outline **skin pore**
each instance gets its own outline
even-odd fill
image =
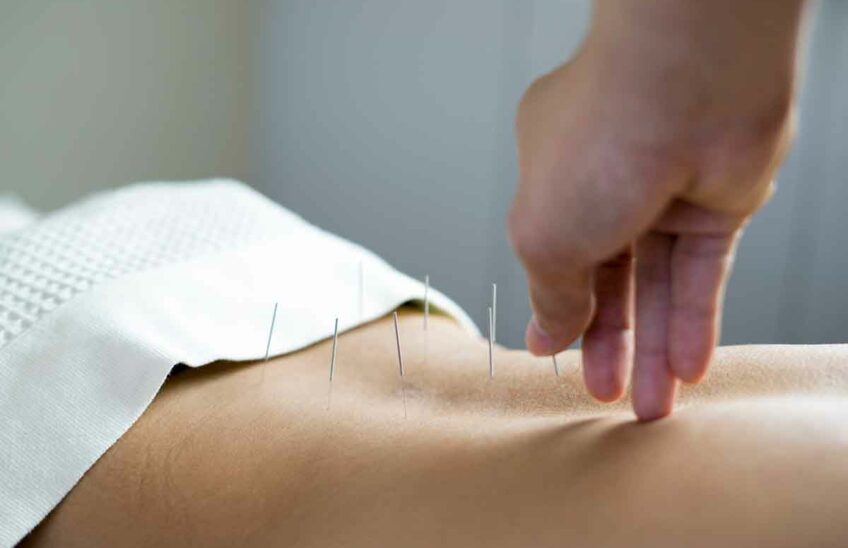
[[[576,352],[559,355],[560,379],[555,378],[551,360],[497,347],[494,381],[488,382],[487,342],[467,333],[450,319],[434,315],[425,334],[419,312],[405,309],[400,313],[408,418],[404,417],[391,316],[340,335],[331,405],[327,410],[330,340],[265,363],[218,363],[172,376],[143,416],[94,466],[23,545],[103,546],[197,545],[514,547],[525,546],[845,546],[848,534],[843,512],[848,498],[848,346],[721,348],[706,382],[682,388],[679,412],[664,421],[636,423],[627,399],[615,404],[599,404],[586,395]]]

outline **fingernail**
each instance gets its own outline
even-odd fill
[[[530,352],[537,355],[548,355],[552,353],[554,346],[551,338],[538,324],[534,316],[528,324],[525,334],[525,341]]]

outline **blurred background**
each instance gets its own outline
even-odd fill
[[[92,191],[142,180],[168,180],[223,176],[239,178],[318,225],[366,245],[412,276],[430,275],[433,284],[455,298],[483,326],[493,281],[499,283],[499,342],[518,348],[529,313],[524,276],[507,245],[504,220],[516,178],[512,123],[515,106],[526,85],[567,58],[579,43],[589,18],[589,2],[581,0],[295,0],[234,2],[225,0],[37,1],[0,3],[0,193],[16,194],[38,209],[51,210]],[[795,146],[778,179],[779,192],[746,231],[728,292],[723,331],[723,343],[798,343],[847,342],[848,305],[848,109],[848,1],[828,0],[814,4],[804,49],[805,73],[800,100],[801,125]]]

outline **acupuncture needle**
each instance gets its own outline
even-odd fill
[[[429,313],[429,275],[425,275],[424,284],[424,312],[423,327],[425,331],[428,329]]]
[[[555,353],[551,355],[553,364],[554,371],[556,376],[559,377],[559,370],[556,355]]]
[[[332,388],[335,368],[338,327],[338,317],[335,320],[331,356],[329,375],[328,391],[327,406],[327,410],[329,410],[331,405]]]
[[[401,383],[403,404],[404,408],[404,418],[407,419],[407,408],[406,397],[403,362],[401,349],[399,335],[397,311],[393,312],[394,327],[396,338],[396,342],[398,358],[400,379]]]
[[[492,338],[491,336],[493,342],[496,342],[497,310],[497,284],[492,282]]]
[[[492,307],[488,307],[488,316],[489,328],[488,332],[489,338],[488,342],[489,354],[489,381],[493,380],[494,374],[494,370],[493,347],[494,343],[493,338],[493,311]]]
[[[364,267],[361,259],[358,264],[358,315],[360,322],[363,318],[364,298]]]
[[[267,341],[266,345],[266,349],[264,359],[265,363],[269,360],[270,352],[270,347],[274,330],[276,317],[279,303],[275,302]],[[266,372],[264,366],[261,373],[261,385],[264,385]]]
[[[430,284],[429,275],[427,274],[424,279],[424,308],[423,327],[424,331],[423,344],[424,348],[423,349],[422,364],[427,364],[429,353],[429,336],[428,332],[429,316],[430,303],[429,300],[429,294]]]
[[[275,302],[274,305],[272,317],[267,341],[265,354],[264,361],[268,361],[270,353],[270,347],[274,330],[276,317],[278,308],[278,302]]]

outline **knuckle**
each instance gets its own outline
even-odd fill
[[[535,103],[542,87],[543,88],[542,77],[533,81],[523,93],[519,101],[514,120],[514,130],[516,135],[520,135],[528,117],[533,104]]]
[[[556,258],[560,244],[559,238],[549,230],[547,226],[534,220],[533,216],[524,214],[517,207],[510,211],[508,222],[509,237],[512,246],[517,256],[528,269],[535,269],[548,268],[551,262]]]
[[[591,246],[587,238],[576,237],[569,231],[556,222],[546,221],[550,216],[539,211],[531,211],[524,207],[513,207],[508,216],[507,222],[510,245],[523,266],[536,277],[540,279],[557,279],[575,272],[582,271],[595,264],[595,260],[591,255]]]
[[[678,319],[689,324],[696,325],[712,324],[717,312],[717,304],[711,300],[701,302],[691,302],[684,305],[675,305],[673,313]]]

